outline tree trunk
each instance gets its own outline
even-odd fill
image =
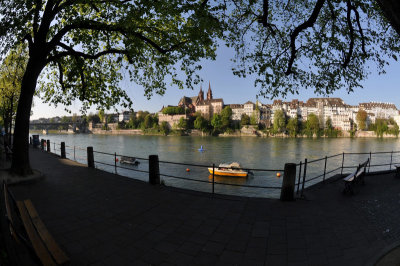
[[[398,35],[400,36],[400,1],[398,0],[377,0],[377,2],[382,10],[384,15]]]
[[[39,63],[43,60],[39,53],[32,52],[31,54],[36,55],[29,58],[23,79],[21,85],[21,91],[17,109],[17,113],[15,123],[14,136],[13,155],[12,159],[11,172],[21,176],[27,175],[32,173],[29,160],[29,125],[31,109],[34,93],[36,88],[37,80],[45,64]]]

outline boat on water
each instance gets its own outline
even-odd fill
[[[243,169],[242,168],[239,163],[235,162],[231,162],[233,163],[225,163],[221,164],[216,168],[214,170],[214,175],[224,176],[241,177],[247,177],[249,173],[249,172]],[[213,174],[213,168],[208,168],[210,174]]]
[[[121,156],[120,161],[121,164],[137,165],[141,162],[137,161],[135,157],[133,157]]]

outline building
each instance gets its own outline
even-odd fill
[[[376,118],[380,118],[387,119],[392,118],[397,115],[398,115],[398,110],[394,104],[390,103],[371,102],[367,103],[360,103],[358,107],[364,109],[367,113],[371,113],[375,115]]]
[[[232,111],[232,115],[231,119],[234,121],[240,121],[242,116],[244,113],[244,105],[242,104],[230,104],[229,107],[230,107]]]
[[[133,114],[129,111],[124,111],[120,113],[119,114],[118,121],[121,122],[129,122],[131,114]]]
[[[247,102],[243,104],[231,104],[229,105],[232,111],[232,120],[235,121],[240,121],[243,114],[245,114],[250,117],[256,114],[257,122],[261,121],[260,120],[260,109],[266,110],[265,106],[264,106],[258,102],[257,101],[257,105],[250,101]],[[258,108],[256,107],[258,104]]]
[[[189,109],[192,113],[196,112],[196,107],[199,103],[204,102],[204,93],[202,89],[202,87],[200,87],[200,90],[198,96],[192,97],[187,97],[185,96],[181,98],[178,104],[178,106],[183,107],[186,109]]]
[[[168,126],[170,129],[174,127],[177,123],[178,124],[181,118],[188,119],[188,115],[184,114],[171,115],[163,114],[161,110],[158,114],[158,122],[160,126],[163,123],[161,122],[166,122]]]
[[[202,96],[200,93],[202,93],[202,89],[199,94],[199,95],[196,101],[195,110],[196,112],[200,112],[203,117],[209,120],[213,117],[214,114],[220,114],[224,106],[224,103],[222,98],[217,99],[213,99],[211,87],[209,82],[209,89],[208,87],[207,97],[205,100],[201,100]]]

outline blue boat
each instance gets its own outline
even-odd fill
[[[204,147],[201,145],[201,147],[197,150],[200,152],[204,152],[206,150],[202,148]]]

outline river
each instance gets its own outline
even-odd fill
[[[284,169],[285,163],[298,163],[306,158],[310,161],[327,156],[337,154],[341,155],[327,159],[326,173],[342,165],[342,152],[349,153],[393,151],[400,151],[400,141],[394,138],[388,139],[366,138],[321,138],[317,139],[301,138],[214,137],[143,136],[76,134],[64,135],[48,134],[39,137],[51,140],[51,148],[53,152],[60,153],[59,145],[63,140],[67,147],[67,157],[78,161],[86,164],[86,146],[92,146],[97,151],[113,154],[117,152],[117,159],[122,155],[145,158],[153,154],[158,155],[160,161],[211,166],[224,162],[238,161],[243,167],[253,169],[272,169],[277,170]],[[255,173],[247,178],[239,178],[217,177],[214,182],[234,184],[231,186],[217,184],[214,188],[216,193],[240,195],[256,197],[279,197],[280,189],[257,188],[244,186],[262,186],[281,187],[282,178],[276,178],[277,171],[252,171]],[[166,185],[180,187],[202,191],[212,192],[212,185],[207,181],[212,181],[212,176],[209,175],[206,167],[201,167],[163,163],[160,163],[161,178]],[[139,159],[141,163],[136,167],[131,167],[134,171],[117,168],[118,174],[141,180],[148,181],[148,174],[139,171],[148,171],[148,161]],[[114,156],[98,153],[94,153],[95,161],[110,164],[107,165],[96,163],[96,167],[107,171],[114,172]],[[400,153],[389,154],[372,154],[371,164],[393,163],[400,162]],[[306,180],[324,172],[325,159],[316,163],[308,164]],[[355,155],[345,154],[344,166],[355,166],[370,156],[367,154]],[[382,167],[372,167],[371,171],[389,169],[389,165]],[[203,181],[199,182],[174,178],[170,176]],[[308,185],[320,181],[322,177],[306,184]],[[326,177],[340,173],[339,169]],[[204,152],[197,151],[203,145]],[[343,171],[350,172],[351,168]],[[282,176],[284,171],[279,171]],[[186,171],[187,167],[191,171]]]

